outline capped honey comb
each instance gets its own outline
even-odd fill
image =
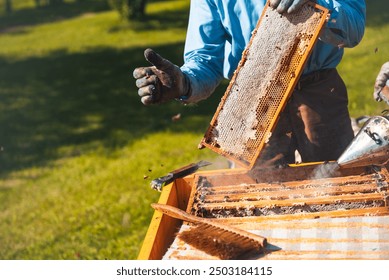
[[[315,4],[309,3],[293,14],[280,14],[268,5],[264,9],[248,45],[243,53],[242,58],[221,101],[206,133],[200,144],[200,147],[207,147],[223,156],[227,157],[243,167],[252,168],[266,142],[268,141],[275,126],[279,116],[294,88],[303,70],[304,65],[315,43],[328,15],[328,10]]]

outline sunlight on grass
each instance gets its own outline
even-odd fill
[[[150,12],[148,24],[144,26],[123,23],[115,11],[86,12],[81,14],[67,12],[67,19],[52,15],[53,21],[27,25],[23,24],[10,25],[1,33],[0,58],[0,92],[2,113],[0,117],[0,145],[3,150],[0,154],[0,229],[0,259],[131,259],[136,258],[152,213],[149,203],[157,201],[159,193],[149,189],[150,180],[200,158],[200,152],[196,149],[200,136],[184,132],[185,128],[178,125],[175,130],[171,123],[169,110],[177,110],[181,105],[177,103],[167,107],[166,112],[159,112],[153,117],[153,109],[143,107],[138,99],[133,81],[129,76],[134,67],[144,62],[143,49],[149,46],[166,48],[174,60],[180,60],[185,35],[188,1],[160,1],[149,5]],[[202,117],[200,121],[196,121],[195,130],[206,124],[207,118]],[[33,7],[25,4],[23,14],[34,13]],[[164,126],[174,131],[157,133],[151,131],[164,130]],[[174,17],[177,21],[165,20],[163,16]],[[55,12],[40,9],[38,13]],[[17,17],[11,21],[17,23]]]
[[[389,50],[388,45],[389,39],[386,34],[389,34],[389,24],[386,24],[380,27],[367,27],[365,35],[360,45],[355,48],[346,50],[344,58],[340,65],[339,70],[340,73],[344,79],[348,89],[350,102],[349,101],[349,106],[352,116],[356,117],[364,115],[379,115],[388,105],[382,102],[380,104],[373,99],[373,88],[375,80],[382,64],[389,60]]]
[[[164,175],[169,171],[196,160],[216,157],[208,151],[198,151],[195,147],[200,136],[188,133],[175,135],[173,139],[168,131],[150,135],[108,155],[101,149],[92,153],[54,162],[50,167],[20,171],[10,175],[8,180],[3,180],[1,190],[7,190],[7,197],[1,196],[0,226],[7,229],[10,234],[3,235],[0,253],[1,259],[26,259],[59,258],[72,259],[81,258],[86,259],[135,258],[138,247],[141,243],[152,211],[149,204],[157,200],[159,193],[150,189],[149,184],[151,179]],[[116,252],[106,253],[110,248]]]
[[[196,106],[183,106],[177,102],[147,108],[140,103],[132,74],[134,67],[147,65],[142,54],[146,47],[152,47],[175,63],[181,64],[188,14],[189,0],[151,1],[147,7],[147,16],[144,22],[123,23],[117,13],[108,9],[105,0],[69,1],[60,9],[53,8],[35,9],[33,0],[15,1],[15,13],[8,17],[0,17],[0,175],[0,259],[133,259],[137,256],[152,215],[150,203],[158,201],[159,193],[150,189],[150,181],[171,171],[198,160],[207,160],[213,162],[211,169],[227,168],[227,161],[207,149],[198,150],[197,146],[211,119],[227,83],[223,83],[212,97]],[[367,1],[371,8],[365,37],[358,47],[347,50],[339,69],[349,89],[351,115],[378,114],[387,106],[372,99],[373,82],[380,67],[389,57],[389,31],[388,14],[382,1]],[[173,122],[171,117],[179,113],[183,116],[179,121]]]
[[[68,20],[44,24],[34,27],[26,26],[20,29],[18,34],[5,34],[1,36],[2,44],[2,48],[0,48],[0,56],[15,59],[21,59],[33,56],[44,56],[52,52],[59,51],[71,53],[78,52],[88,52],[89,49],[94,48],[112,47],[116,49],[136,47],[146,47],[151,45],[166,44],[182,42],[185,35],[185,29],[181,28],[172,28],[161,30],[143,30],[139,32],[136,30],[126,28],[122,29],[118,28],[117,31],[112,31],[117,26],[121,24],[116,12],[110,11],[100,13],[95,15],[83,16]]]
[[[35,6],[36,5],[35,0],[16,0],[12,1],[12,5],[13,9],[17,10],[22,9],[30,8],[34,8]],[[0,5],[2,8],[6,0],[1,0],[0,3]]]

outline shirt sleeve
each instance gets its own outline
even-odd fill
[[[219,84],[223,78],[223,65],[225,50],[225,43],[228,36],[222,24],[221,19],[216,6],[214,2],[210,0],[197,0],[191,2],[188,28],[184,54],[184,65],[180,68],[187,76],[191,83],[191,93],[188,99],[185,100],[186,103],[195,103],[201,100],[208,98]]]
[[[330,13],[330,18],[320,36],[320,40],[335,46],[342,47],[354,47],[361,41],[365,30],[366,14],[366,5],[364,0],[317,0],[316,3],[329,9]]]

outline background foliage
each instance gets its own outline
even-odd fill
[[[130,20],[141,20],[144,18],[146,5],[147,4],[147,0],[108,0],[111,6],[118,11],[121,16],[125,19]]]
[[[49,5],[36,8],[35,0],[13,0],[13,13],[0,13],[0,259],[136,259],[152,214],[150,203],[157,201],[160,194],[149,188],[150,180],[189,163],[202,159],[213,162],[212,169],[225,168],[227,162],[207,150],[197,150],[197,145],[206,129],[227,84],[223,83],[212,97],[196,106],[183,106],[174,102],[158,107],[141,106],[131,73],[135,67],[146,65],[143,56],[143,50],[150,46],[177,64],[181,64],[188,14],[189,0],[150,1],[147,6],[144,22],[123,22],[104,0],[66,0],[59,6]],[[349,89],[351,115],[355,116],[379,114],[387,106],[372,99],[373,83],[380,67],[389,57],[389,15],[385,0],[369,0],[368,5],[368,25],[364,39],[358,47],[347,50],[339,69]],[[171,120],[177,113],[182,115],[178,121]],[[4,7],[4,0],[0,0],[0,6]]]

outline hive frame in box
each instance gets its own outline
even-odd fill
[[[242,58],[209,126],[199,146],[200,148],[206,147],[234,161],[242,167],[252,168],[258,158],[263,147],[270,137],[280,114],[299,79],[306,61],[328,16],[328,10],[310,2],[295,13],[281,15],[267,4],[255,29],[248,45],[243,53]]]
[[[389,259],[389,229],[388,183],[389,179],[388,164],[377,171],[369,167],[354,167],[339,170],[336,174],[328,174],[327,178],[336,181],[343,181],[354,186],[347,186],[342,191],[349,191],[351,187],[355,189],[370,180],[372,189],[376,185],[386,200],[385,205],[347,210],[342,208],[313,212],[264,216],[232,217],[224,217],[216,218],[219,222],[233,224],[249,231],[259,224],[261,229],[270,243],[282,249],[260,257],[262,259],[339,259],[343,258],[366,259],[382,258]],[[222,187],[231,185],[252,184],[261,184],[265,183],[287,185],[306,184],[307,178],[316,177],[318,167],[327,166],[320,163],[310,163],[279,169],[272,169],[262,170],[262,176],[255,179],[251,177],[245,169],[236,169],[201,171],[175,181],[164,188],[159,199],[159,203],[171,205],[193,213],[193,207],[197,203],[195,198],[200,177],[207,177],[208,182]],[[166,259],[210,259],[211,257],[193,249],[185,245],[181,251],[178,245],[176,235],[178,231],[191,225],[162,214],[156,210],[152,219],[141,249],[138,258],[151,260]],[[362,188],[360,193],[355,191],[355,201],[363,201],[365,196]],[[333,189],[324,183],[323,188],[331,192],[337,192],[342,190]],[[312,184],[322,184],[323,178],[318,179],[312,178]],[[347,182],[349,178],[360,178],[360,182]],[[288,240],[279,236],[288,231]],[[349,200],[347,197],[343,198],[343,193],[339,193],[339,198]],[[279,183],[273,182],[272,178],[279,178]],[[307,192],[312,191],[311,187],[304,187]],[[300,204],[299,198],[291,198]],[[293,238],[294,234],[298,234],[297,239]],[[272,205],[272,198],[267,203]],[[313,237],[307,236],[313,232]],[[308,247],[314,245],[314,250]],[[376,194],[371,193],[371,198]],[[292,246],[298,246],[296,250]],[[263,197],[257,201],[267,198]],[[348,234],[344,235],[347,229]]]

